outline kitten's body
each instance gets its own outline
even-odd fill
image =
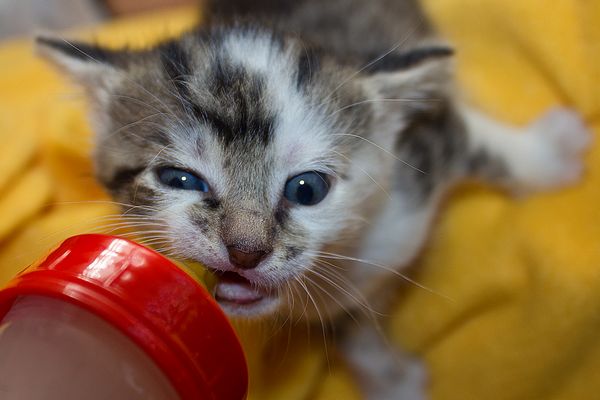
[[[421,248],[441,196],[454,181],[470,176],[521,189],[549,187],[577,179],[581,166],[577,157],[588,138],[578,117],[567,111],[554,111],[523,132],[493,122],[463,107],[453,99],[447,48],[434,43],[433,33],[416,5],[410,1],[381,0],[289,1],[215,1],[215,19],[210,28],[192,32],[147,51],[121,52],[42,38],[46,54],[86,85],[93,100],[98,140],[96,159],[98,178],[120,202],[134,205],[128,208],[160,235],[171,252],[181,258],[200,261],[220,276],[215,295],[228,313],[249,317],[276,314],[286,317],[335,320],[346,311],[363,310],[384,297],[395,271],[407,266]],[[342,347],[359,373],[366,395],[376,400],[419,397],[422,375],[418,367],[398,361],[374,332],[369,322],[342,334]],[[195,187],[165,179],[174,171],[188,171],[178,177],[199,183]],[[307,180],[310,192],[300,192]]]

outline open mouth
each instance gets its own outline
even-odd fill
[[[251,304],[262,300],[266,294],[262,292],[251,284],[248,280],[235,272],[227,271],[228,272],[219,273],[217,277],[218,281],[215,288],[215,298],[219,301],[224,301],[241,305]]]
[[[275,296],[268,291],[257,287],[244,277],[231,271],[216,273],[217,281],[214,290],[214,295],[216,300],[226,312],[232,314],[249,316],[264,313],[274,302]]]

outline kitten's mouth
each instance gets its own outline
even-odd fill
[[[247,279],[236,273],[228,271],[218,274],[217,278],[218,280],[215,290],[215,298],[219,301],[223,301],[243,305],[254,303],[261,300],[265,295],[250,283]]]
[[[259,288],[254,285],[246,278],[232,271],[217,273],[217,282],[214,291],[214,295],[216,300],[227,313],[235,315],[244,315],[246,316],[260,314],[264,313],[270,304],[274,302],[275,298],[269,291]]]

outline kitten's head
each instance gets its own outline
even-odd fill
[[[126,205],[127,214],[141,216],[138,225],[147,228],[160,246],[178,258],[198,261],[217,273],[216,298],[228,313],[247,316],[267,314],[287,305],[287,292],[311,269],[322,247],[341,238],[355,223],[367,200],[380,190],[396,161],[381,150],[392,151],[398,134],[414,115],[434,106],[430,101],[447,79],[444,63],[439,56],[421,62],[418,52],[402,59],[398,70],[388,61],[379,68],[343,65],[291,37],[282,37],[259,29],[238,27],[190,33],[147,50],[114,50],[56,39],[39,38],[39,50],[84,86],[90,98],[97,137],[95,160],[98,179],[116,199]]]

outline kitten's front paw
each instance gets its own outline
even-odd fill
[[[526,134],[527,149],[517,175],[525,189],[532,190],[543,190],[575,183],[580,179],[584,169],[582,154],[591,142],[591,135],[580,115],[575,111],[565,108],[554,108],[544,114],[528,126]]]
[[[427,398],[426,392],[427,376],[427,371],[423,361],[412,358],[405,362],[404,371],[405,378],[404,379],[404,384],[397,383],[397,385],[394,389],[393,395],[389,398],[412,400],[426,400]]]
[[[421,360],[403,355],[399,356],[392,353],[393,363],[388,363],[387,367],[383,373],[381,373],[377,380],[377,384],[366,388],[366,400],[425,400],[428,398],[426,394],[427,375],[427,371],[425,366]]]

